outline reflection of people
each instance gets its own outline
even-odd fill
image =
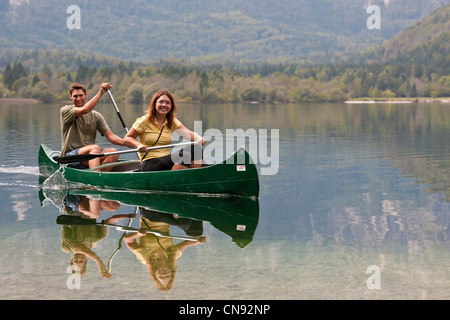
[[[65,199],[65,211],[70,214],[74,214],[79,215],[80,212],[85,216],[89,218],[96,219],[100,217],[101,210],[108,211],[116,211],[120,209],[120,205],[117,201],[107,200],[101,200],[89,198],[85,196],[75,195],[67,195]]]
[[[203,235],[203,221],[178,216],[173,214],[165,213],[153,210],[148,209],[143,207],[139,207],[140,213],[144,218],[153,222],[161,222],[166,223],[172,226],[175,226],[183,230],[186,235],[194,237]]]
[[[124,146],[123,140],[112,132],[101,114],[94,110],[98,102],[104,93],[112,87],[109,83],[102,83],[99,91],[90,101],[86,103],[87,93],[85,86],[78,83],[73,83],[70,88],[70,95],[73,105],[67,105],[61,108],[60,112],[60,116],[62,139],[62,150],[60,156],[72,156],[80,154],[92,154],[118,151],[114,148],[106,148],[102,150],[99,146],[95,144],[96,134],[97,131],[108,139],[108,141],[115,145]],[[70,166],[82,169],[95,167],[104,164],[118,161],[118,155],[112,155],[110,156],[95,158],[89,161],[79,163],[71,163]]]
[[[154,234],[148,233],[148,230],[163,232],[168,234],[170,230],[170,225],[162,222],[155,222],[141,216],[140,223],[140,227],[139,232],[126,234],[124,238],[127,247],[136,255],[137,259],[147,266],[149,273],[159,291],[169,291],[172,287],[177,269],[176,261],[187,247],[205,243],[206,237],[199,237],[197,241],[192,241],[186,240],[174,245],[172,238],[155,236]]]
[[[70,263],[72,266],[76,266],[80,269],[80,274],[82,277],[86,273],[88,257],[89,258],[96,262],[102,278],[107,279],[111,277],[111,275],[103,262],[92,249],[95,245],[97,243],[103,240],[108,235],[108,227],[93,225],[84,225],[80,226],[63,226],[61,233],[62,243],[62,251],[68,253],[73,253],[74,255]]]
[[[61,235],[61,251],[74,254],[70,264],[79,268],[80,272],[80,276],[84,276],[86,272],[88,258],[92,259],[97,265],[102,278],[107,280],[111,275],[103,262],[92,249],[108,235],[108,226],[95,225],[95,219],[99,217],[101,210],[110,211],[117,211],[121,205],[115,201],[108,201],[91,199],[84,196],[68,195],[65,200],[65,206],[64,210],[70,217],[81,219],[85,223],[69,224],[62,226]],[[129,215],[116,215],[105,220],[106,223],[113,223],[122,218],[133,218],[137,214]]]
[[[173,170],[180,169],[201,167],[203,162],[203,158],[201,145],[205,145],[207,142],[196,133],[189,130],[176,118],[177,107],[171,93],[168,90],[164,89],[155,93],[149,106],[148,114],[137,119],[123,140],[128,147],[139,149],[141,162],[141,171]],[[175,130],[181,136],[190,141],[197,141],[198,143],[180,150],[178,155],[171,155],[170,149],[165,148],[154,150],[148,150],[147,147],[167,145],[171,143],[172,134]],[[139,137],[139,141],[135,140]]]

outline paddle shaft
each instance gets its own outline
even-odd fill
[[[65,164],[77,162],[82,162],[91,160],[95,158],[128,153],[139,152],[139,149],[132,149],[128,150],[118,151],[105,153],[95,154],[82,154],[71,156],[55,157],[54,160],[60,164]],[[182,143],[165,145],[152,147],[147,148],[147,151],[155,150],[159,149],[170,148],[180,146],[186,146],[198,143],[195,141],[190,142],[186,142]]]
[[[122,125],[126,132],[127,134],[129,131],[121,115],[118,107],[114,99],[110,90],[106,91],[108,92],[110,99],[115,109],[120,121],[121,121]],[[139,158],[139,154],[140,153],[136,152],[137,157]]]
[[[109,89],[108,91],[107,91],[112,102],[116,110],[116,112],[122,124],[122,125],[128,134],[128,132],[129,131],[121,115],[117,105]]]
[[[83,226],[90,225],[105,226],[114,228],[119,231],[128,232],[137,232],[140,230],[135,228],[129,227],[130,223],[126,226],[117,225],[113,224],[106,223],[102,221],[101,223],[97,223],[95,219],[84,219],[78,216],[61,215],[57,217],[56,223],[62,225],[78,225]],[[156,231],[147,229],[147,233],[149,233],[159,237],[169,238],[181,240],[196,241],[200,238],[194,237],[174,236],[164,232]]]
[[[159,237],[169,238],[181,240],[196,241],[199,239],[197,237],[193,237],[173,236],[168,234],[164,232],[155,231],[147,229],[147,232],[156,236]],[[104,223],[97,223],[96,225],[112,227],[119,231],[130,232],[137,232],[140,230],[131,227],[125,226],[121,226],[112,224]]]

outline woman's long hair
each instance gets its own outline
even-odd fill
[[[165,249],[161,246],[161,250],[164,258],[160,261],[154,256],[149,256],[146,261],[146,263],[150,276],[154,282],[158,290],[164,292],[170,291],[172,288],[177,270],[176,257],[175,257],[177,249],[173,246]],[[170,277],[168,283],[164,285],[160,280],[157,273],[162,267],[167,267],[170,271]]]
[[[156,122],[156,117],[157,113],[156,108],[156,103],[159,98],[164,95],[168,97],[171,102],[171,109],[170,111],[166,116],[167,121],[169,129],[173,127],[174,121],[176,115],[177,109],[173,95],[166,89],[162,89],[158,91],[153,95],[153,96],[148,109],[147,121],[152,121]]]

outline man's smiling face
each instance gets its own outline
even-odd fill
[[[79,90],[74,90],[70,96],[71,100],[72,100],[75,107],[80,107],[84,106],[86,99],[87,96],[86,95],[82,89],[77,89]]]

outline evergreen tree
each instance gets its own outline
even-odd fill
[[[87,79],[89,71],[89,68],[82,64],[78,68],[75,80],[77,82],[83,82]]]
[[[39,76],[36,74],[35,75],[32,81],[32,86],[34,87],[40,80]]]
[[[27,75],[25,69],[21,63],[20,62],[18,63],[14,63],[12,69],[13,74],[14,78],[14,81],[22,77],[26,77]]]
[[[5,68],[3,75],[3,81],[6,87],[11,90],[12,84],[14,82],[12,73],[12,69],[9,63],[8,63]]]
[[[5,68],[3,76],[3,80],[6,87],[10,90],[12,89],[12,86],[15,81],[27,75],[25,69],[21,63],[20,62],[18,63],[14,63],[12,67],[11,67],[9,62]]]
[[[200,76],[199,87],[200,91],[200,95],[203,95],[204,89],[208,87],[208,74],[207,76],[206,72],[202,72]]]

